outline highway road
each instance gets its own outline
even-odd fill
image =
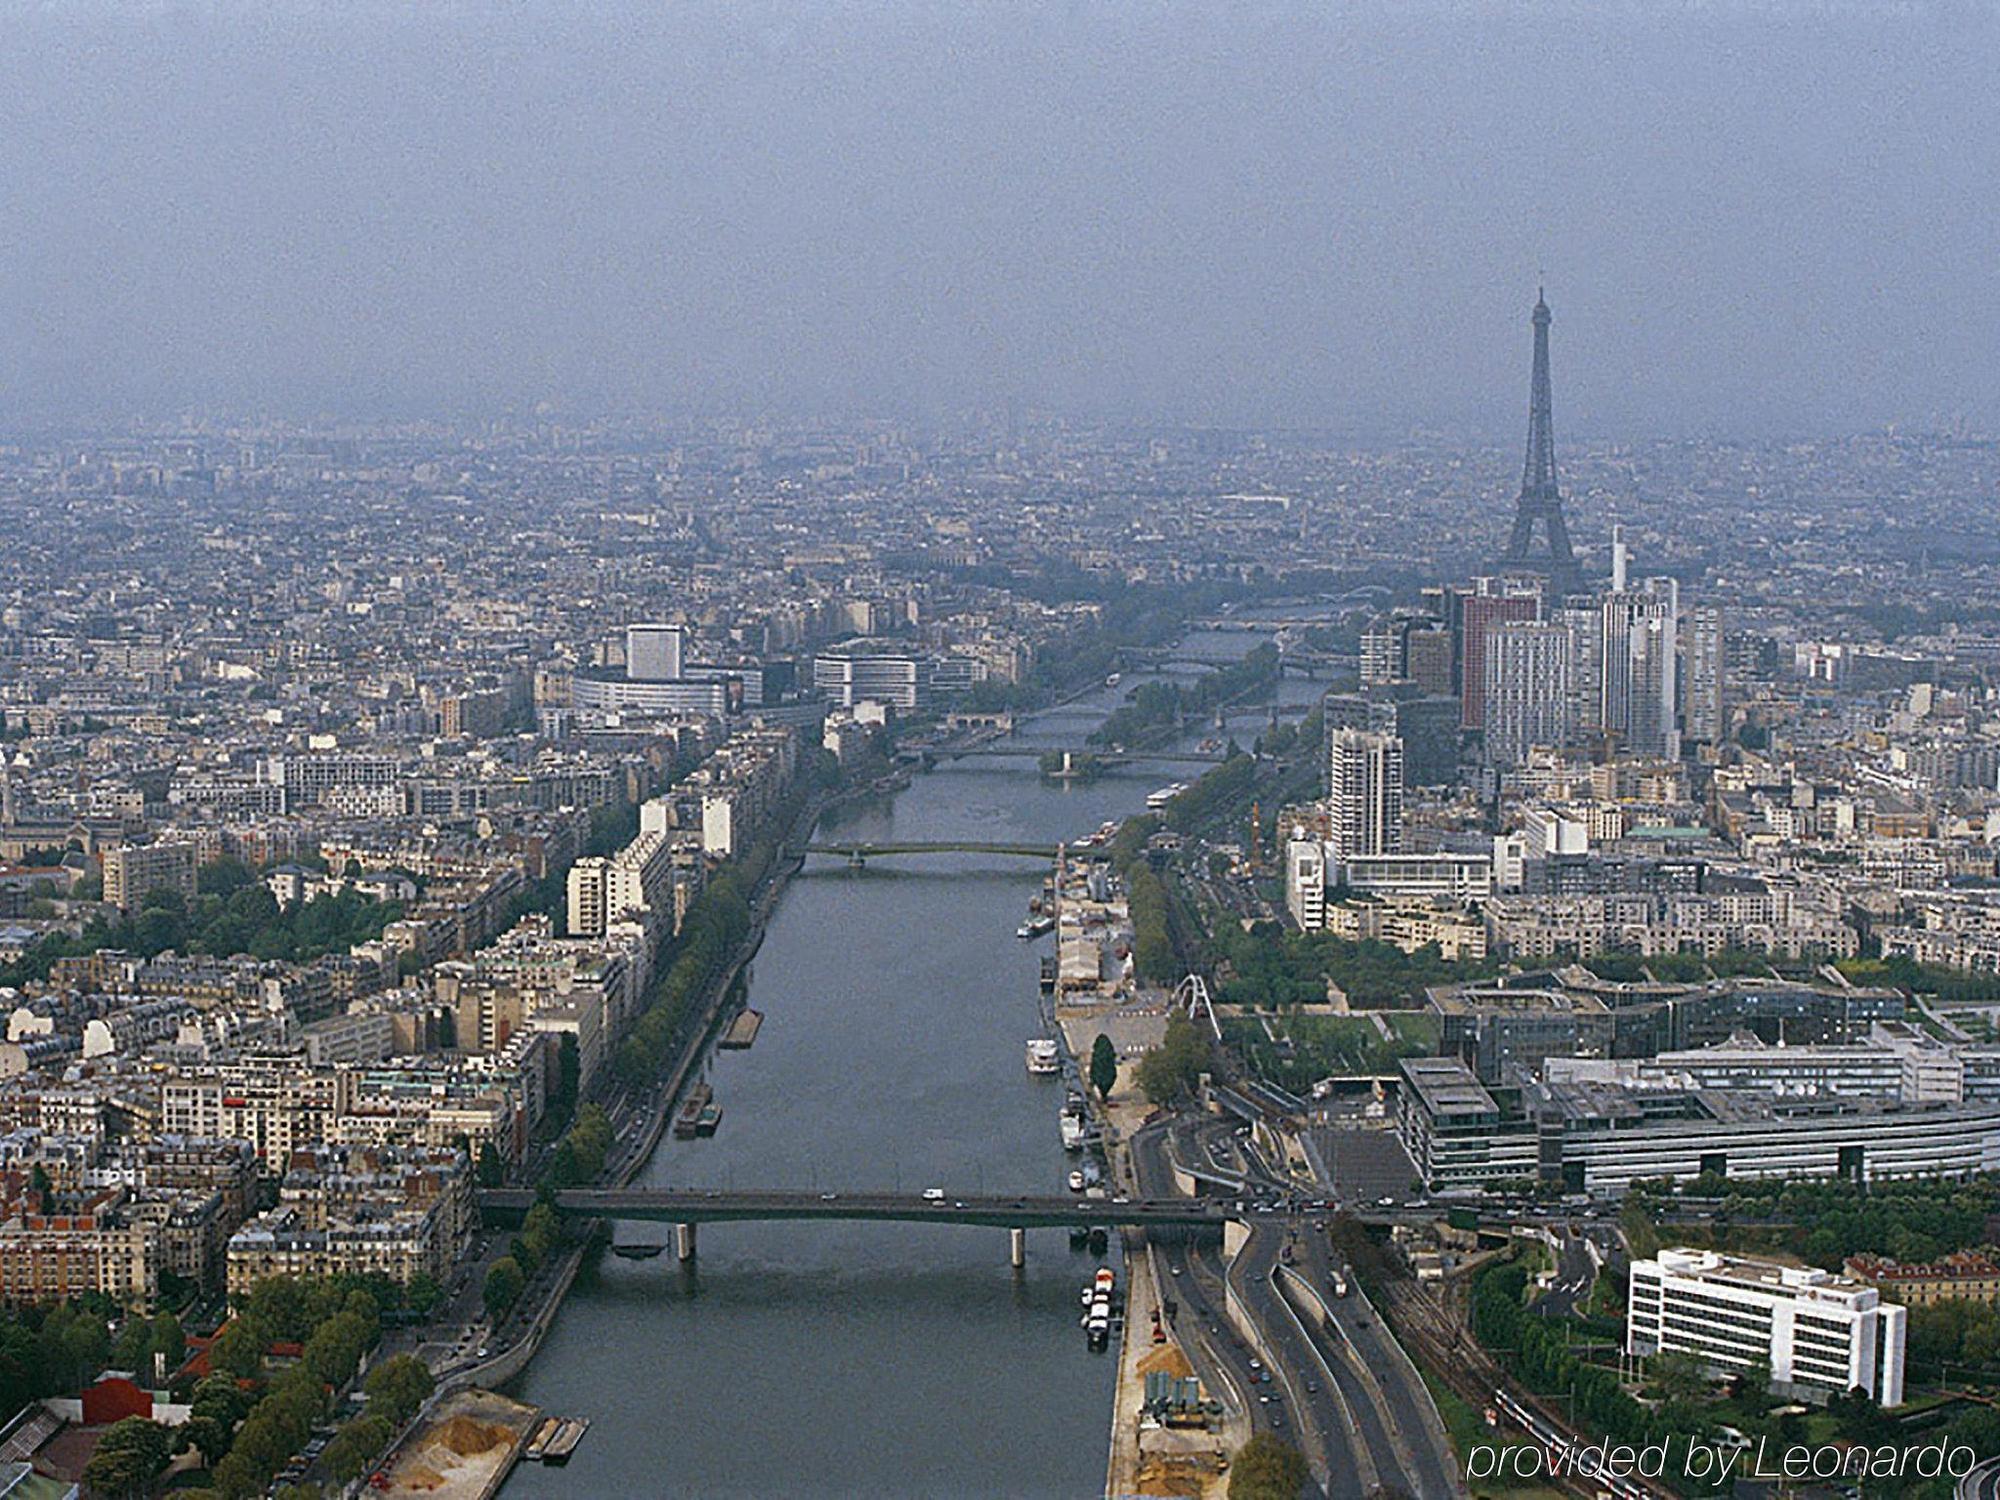
[[[1274,1280],[1286,1234],[1279,1229],[1261,1228],[1254,1231],[1227,1271],[1228,1284],[1258,1331],[1290,1406],[1298,1413],[1302,1449],[1317,1474],[1324,1475],[1330,1496],[1363,1496],[1401,1476],[1381,1418],[1365,1385],[1330,1363],[1297,1312],[1283,1299]],[[1385,1456],[1391,1461],[1386,1469],[1380,1459]]]
[[[1597,1276],[1598,1263],[1589,1252],[1589,1242],[1570,1225],[1565,1224],[1554,1230],[1558,1240],[1557,1262],[1551,1283],[1534,1305],[1534,1310],[1543,1317],[1568,1317],[1588,1301]]]
[[[1330,1315],[1330,1327],[1313,1333],[1331,1365],[1362,1385],[1384,1422],[1387,1440],[1370,1439],[1386,1484],[1393,1469],[1400,1472],[1400,1486],[1417,1500],[1440,1500],[1465,1494],[1458,1465],[1431,1396],[1415,1367],[1350,1275],[1345,1299],[1327,1294],[1320,1299]],[[1325,1235],[1309,1229],[1298,1235],[1295,1266],[1303,1278],[1319,1289],[1329,1289],[1336,1262]]]
[[[1955,1488],[1956,1500],[2000,1500],[2000,1456],[1980,1462],[1960,1480]]]
[[[1195,1341],[1230,1389],[1242,1395],[1256,1430],[1269,1431],[1300,1448],[1328,1500],[1360,1500],[1367,1490],[1356,1457],[1356,1439],[1340,1397],[1314,1355],[1296,1316],[1282,1304],[1268,1276],[1285,1234],[1276,1222],[1252,1234],[1265,1242],[1256,1259],[1263,1270],[1246,1276],[1243,1259],[1225,1271],[1219,1246],[1211,1237],[1163,1232],[1152,1236],[1159,1266],[1165,1266],[1160,1295],[1180,1304],[1175,1326],[1185,1348]],[[1172,1189],[1165,1128],[1154,1125],[1132,1139],[1132,1159],[1140,1191],[1150,1198]],[[1256,1349],[1248,1346],[1226,1311],[1231,1288],[1258,1336]],[[1204,1382],[1214,1388],[1214,1375],[1198,1366]]]
[[[1272,1287],[1269,1299],[1257,1288],[1259,1322],[1294,1326],[1305,1341],[1298,1368],[1316,1374],[1360,1460],[1357,1466],[1371,1482],[1422,1500],[1444,1500],[1464,1494],[1458,1467],[1428,1391],[1410,1361],[1350,1278],[1350,1297],[1344,1301],[1324,1295],[1317,1300],[1331,1315],[1331,1326],[1322,1326]],[[1212,1119],[1178,1123],[1171,1140],[1178,1159],[1237,1174],[1266,1193],[1297,1192],[1297,1184],[1284,1183],[1252,1142],[1236,1135],[1230,1122]],[[1261,1220],[1239,1264],[1255,1278],[1245,1289],[1269,1283],[1289,1241],[1299,1274],[1316,1292],[1328,1288],[1335,1263],[1325,1234],[1300,1217],[1282,1225]]]

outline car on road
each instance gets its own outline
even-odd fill
[[[837,1201],[839,1195],[835,1192],[825,1192],[820,1195],[820,1201],[829,1203]]]
[[[922,1191],[922,1199],[927,1202],[934,1203],[942,1203],[945,1199],[945,1191],[940,1187],[929,1187]]]

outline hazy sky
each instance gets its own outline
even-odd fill
[[[668,5],[0,3],[0,420],[204,409],[361,415],[490,409],[549,398],[567,409],[925,414],[986,402],[1189,421],[1513,434],[1526,404],[1527,311],[1542,271],[1553,307],[1558,435],[1825,433],[1957,417],[2000,431],[2000,21],[1982,4],[1025,4]]]

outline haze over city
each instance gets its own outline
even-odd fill
[[[2000,231],[2000,21],[1982,4],[1165,6],[770,4],[724,6],[7,5],[0,85],[0,416],[35,423],[208,412],[363,417],[523,411],[932,417],[976,406],[1394,436],[1415,429],[1514,438],[1520,317],[1542,279],[1556,310],[1562,436],[1829,435],[1881,427],[2000,423],[2000,298],[1989,270]]]

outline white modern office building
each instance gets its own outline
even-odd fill
[[[1906,1308],[1881,1301],[1876,1288],[1820,1269],[1700,1250],[1663,1248],[1654,1259],[1634,1261],[1629,1272],[1627,1352],[1638,1355],[1671,1352],[1691,1354],[1719,1376],[1739,1373],[1761,1363],[1769,1366],[1775,1387],[1821,1397],[1861,1388],[1885,1408],[1903,1401]]]

